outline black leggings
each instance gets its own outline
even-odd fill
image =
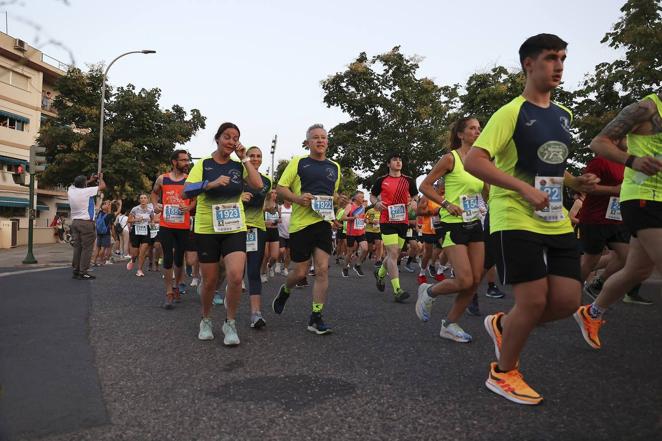
[[[267,232],[257,228],[258,236],[258,247],[257,251],[247,252],[247,264],[248,286],[248,291],[250,295],[261,295],[262,291],[262,286],[260,274],[261,266],[264,255]]]
[[[161,244],[163,251],[163,269],[169,269],[174,265],[179,268],[183,266],[184,256],[189,236],[189,229],[176,229],[164,227],[160,227],[157,238]]]

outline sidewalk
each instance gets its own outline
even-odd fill
[[[73,249],[69,244],[64,243],[60,244],[42,244],[33,246],[33,254],[38,263],[36,264],[24,264],[21,262],[25,259],[27,252],[27,245],[9,249],[0,249],[0,272],[6,272],[18,269],[27,269],[51,267],[63,267],[70,266],[73,254]]]

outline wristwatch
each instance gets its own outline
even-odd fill
[[[629,155],[624,164],[626,167],[631,168],[632,168],[633,163],[636,158],[634,155]]]

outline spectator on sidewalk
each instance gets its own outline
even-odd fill
[[[96,278],[88,273],[92,253],[96,236],[96,232],[94,220],[95,208],[95,198],[99,192],[107,188],[101,173],[99,176],[93,175],[89,180],[83,175],[77,176],[74,180],[74,184],[68,188],[68,196],[71,212],[71,232],[74,245],[74,250],[72,263],[73,269],[73,278],[83,280],[95,279]],[[98,179],[98,185],[94,186],[88,187],[89,184],[95,183]]]

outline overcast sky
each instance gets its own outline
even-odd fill
[[[73,59],[78,66],[105,61],[129,50],[155,49],[156,55],[130,55],[120,60],[110,69],[109,80],[114,86],[132,83],[141,88],[159,87],[162,91],[161,105],[166,108],[178,103],[186,109],[198,108],[207,119],[207,129],[200,131],[186,146],[194,156],[206,155],[214,149],[213,136],[221,122],[233,121],[241,128],[243,145],[261,145],[265,154],[264,172],[269,164],[267,158],[271,139],[277,132],[279,141],[275,159],[287,158],[302,153],[301,143],[310,124],[321,121],[328,129],[347,118],[340,111],[325,107],[320,81],[332,74],[341,71],[363,50],[372,56],[400,45],[404,54],[423,56],[420,74],[434,79],[437,84],[463,83],[474,72],[487,70],[497,63],[514,68],[518,67],[517,50],[524,39],[540,32],[556,33],[569,43],[564,79],[568,88],[574,88],[597,63],[614,59],[618,54],[599,42],[617,19],[625,0],[557,0],[553,2],[532,0],[472,1],[381,1],[207,0],[172,1],[168,0],[19,0],[3,7],[8,11],[8,33],[42,49],[47,54],[68,64]],[[59,41],[67,50],[49,42]]]

